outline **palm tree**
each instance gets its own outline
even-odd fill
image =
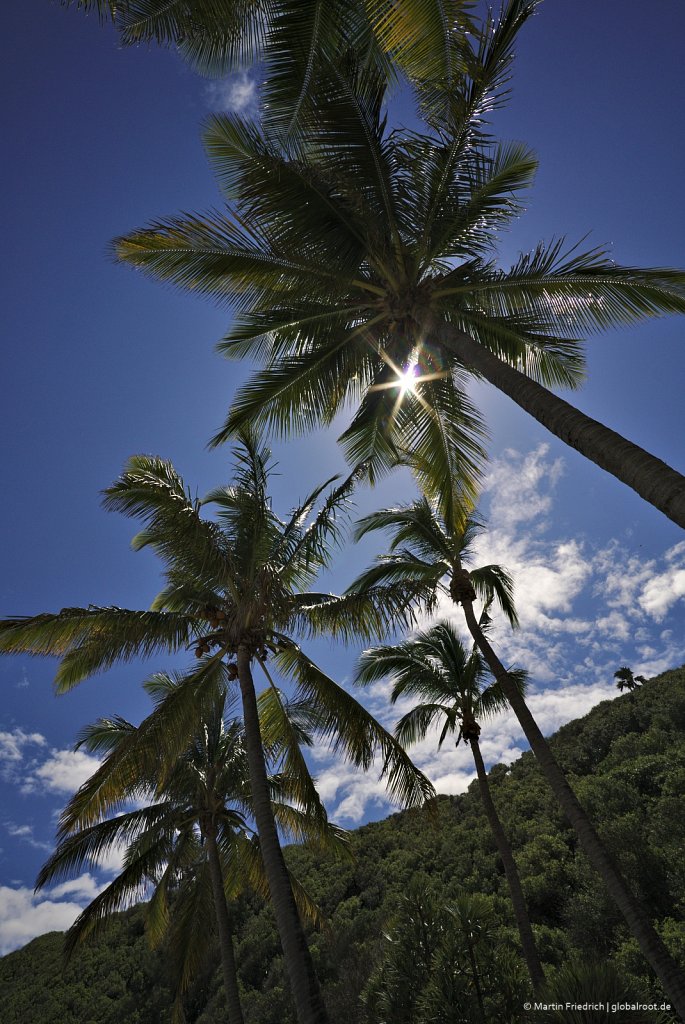
[[[423,739],[433,726],[443,723],[439,738],[439,749],[447,736],[457,733],[456,745],[462,740],[471,746],[482,802],[504,867],[524,956],[535,991],[544,983],[544,973],[537,951],[516,864],[492,797],[479,743],[482,721],[499,713],[507,706],[506,698],[497,682],[487,681],[488,671],[478,651],[467,652],[453,626],[447,621],[442,621],[394,646],[387,645],[368,649],[360,658],[357,681],[366,684],[388,677],[395,679],[390,701],[394,703],[401,697],[418,697],[422,701],[401,717],[394,734],[403,745],[408,746]],[[514,678],[523,692],[525,679],[520,674]]]
[[[161,220],[115,241],[117,257],[157,278],[235,305],[237,313],[220,350],[230,357],[256,359],[265,365],[239,390],[227,420],[213,441],[222,442],[245,424],[259,421],[283,433],[313,429],[354,405],[357,410],[340,440],[352,464],[367,459],[374,473],[394,465],[404,450],[423,456],[422,489],[443,496],[446,481],[462,476],[462,487],[472,501],[482,456],[483,423],[464,390],[468,377],[486,378],[565,442],[626,483],[680,525],[685,526],[685,477],[553,394],[548,387],[579,387],[584,375],[583,335],[685,310],[685,272],[619,266],[600,249],[583,252],[560,241],[540,245],[505,271],[496,264],[496,235],[521,213],[520,194],[531,185],[538,162],[522,144],[495,144],[483,126],[489,111],[502,102],[523,4],[510,3],[492,32],[476,36],[470,69],[433,105],[426,99],[427,128],[421,133],[386,128],[385,78],[344,60],[320,70],[306,132],[285,142],[278,132],[229,115],[209,118],[204,142],[227,202],[227,211]]]
[[[247,885],[268,896],[268,885],[258,849],[246,820],[252,815],[247,764],[240,721],[224,722],[227,693],[223,688],[204,709],[201,728],[181,757],[166,771],[144,741],[145,732],[120,718],[100,720],[83,731],[77,746],[107,757],[97,773],[101,780],[109,776],[120,777],[119,753],[125,744],[130,758],[139,740],[139,771],[134,782],[105,803],[97,797],[101,788],[88,779],[61,815],[57,849],[42,868],[36,884],[39,889],[88,866],[97,868],[99,858],[123,842],[126,846],[123,870],[81,914],[66,935],[65,953],[68,958],[82,941],[105,925],[112,915],[152,887],[146,918],[148,935],[155,946],[168,934],[177,980],[174,1019],[182,1019],[181,999],[206,953],[210,937],[206,914],[211,906],[216,920],[229,1023],[240,1024],[244,1021],[240,1002],[231,918],[225,891],[235,896]],[[271,777],[272,811],[281,828],[298,840],[308,836],[308,819],[281,798],[287,791],[287,778]],[[160,704],[183,683],[159,672],[145,686]],[[340,850],[342,833],[330,825],[322,832],[319,819],[313,822],[314,838]],[[318,912],[294,878],[293,890],[301,913],[316,921]],[[132,802],[145,806],[110,817],[111,811]]]
[[[266,744],[277,743],[285,770],[297,784],[293,796],[304,812],[320,813],[320,804],[303,774],[289,769],[302,761],[298,735],[287,728],[285,709],[268,663],[295,686],[294,701],[307,705],[317,724],[314,733],[358,766],[368,769],[378,751],[390,796],[406,806],[420,805],[435,792],[398,743],[366,710],[307,657],[294,637],[327,633],[344,638],[378,635],[398,616],[406,618],[407,591],[400,586],[389,599],[376,600],[373,594],[339,598],[308,590],[320,570],[330,563],[332,547],[340,533],[339,519],[362,468],[328,492],[317,515],[311,513],[327,485],[318,486],[285,522],[273,512],[267,490],[270,452],[245,432],[235,449],[236,470],[233,484],[212,491],[203,502],[194,501],[171,463],[155,457],[133,456],[121,477],[105,493],[104,506],[143,520],[144,528],[133,541],[134,548],[151,547],[165,564],[166,585],[147,613],[112,607],[66,608],[57,613],[10,619],[0,623],[0,652],[61,656],[55,683],[59,693],[115,663],[164,651],[194,650],[198,664],[146,725],[141,735],[170,763],[181,754],[196,731],[204,702],[223,685],[237,681],[241,699],[252,804],[273,907],[300,1024],[317,1024],[327,1017],[283,857],[271,805],[253,670],[259,667],[270,685],[264,702],[273,731]],[[120,753],[120,775],[114,782],[94,774],[100,800],[135,777],[136,764],[125,742]],[[202,506],[212,505],[217,519],[202,518]]]
[[[423,601],[428,609],[434,608],[439,596],[449,597],[455,605],[461,605],[470,634],[482,657],[514,712],[548,782],[578,838],[585,855],[602,878],[609,892],[678,1012],[685,1017],[685,977],[655,930],[645,909],[630,891],[619,870],[613,862],[559,766],[548,744],[531,713],[513,674],[507,671],[495,652],[475,614],[473,602],[480,598],[487,605],[496,600],[512,625],[516,624],[511,579],[502,567],[488,566],[467,571],[463,563],[470,560],[470,548],[482,524],[474,517],[467,517],[459,527],[454,527],[425,497],[410,504],[373,513],[360,521],[356,533],[357,538],[377,529],[392,530],[391,553],[381,557],[351,585],[350,593],[362,593],[367,586],[378,596],[386,583],[394,593],[399,584],[413,582],[418,596],[423,589]]]
[[[628,666],[623,666],[614,673],[614,679],[617,680],[616,687],[622,692],[624,688],[631,692],[647,680],[642,676],[634,676],[632,671]]]

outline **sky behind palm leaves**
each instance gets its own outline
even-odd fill
[[[106,254],[108,240],[156,217],[218,204],[218,194],[199,142],[199,123],[210,110],[251,110],[257,92],[249,72],[212,84],[193,75],[173,54],[151,49],[122,50],[96,19],[42,0],[25,0],[5,11],[2,196],[3,250],[2,468],[0,615],[28,614],[87,602],[145,608],[159,589],[154,557],[128,549],[134,524],[100,510],[98,495],[135,451],[168,456],[200,495],[230,476],[229,452],[204,450],[248,368],[221,360],[211,350],[226,328],[229,313],[114,265]],[[685,661],[685,543],[679,530],[623,486],[590,465],[485,386],[473,390],[491,428],[491,459],[482,504],[492,527],[477,549],[482,561],[500,561],[514,572],[522,627],[518,634],[498,633],[506,658],[531,671],[533,709],[546,732],[615,694],[612,675],[621,664],[647,676]],[[511,102],[497,117],[497,134],[529,143],[540,155],[540,171],[525,214],[501,241],[504,266],[542,239],[565,234],[573,243],[590,231],[589,244],[609,243],[621,264],[685,266],[682,170],[685,146],[679,124],[685,96],[682,62],[685,10],[679,0],[547,0],[520,37]],[[0,661],[0,953],[43,931],[67,926],[105,877],[86,875],[36,899],[30,895],[37,869],[50,850],[57,811],[94,766],[92,758],[71,750],[78,729],[96,717],[117,712],[137,722],[149,709],[139,685],[148,667],[119,668],[57,700],[51,693],[52,664],[23,657]],[[683,320],[669,319],[591,339],[588,348],[588,383],[575,399],[581,408],[682,470]],[[284,513],[318,481],[344,467],[331,433],[274,446],[280,466],[273,483],[276,507]],[[316,750],[314,762],[331,816],[349,827],[390,811],[374,775],[361,776]],[[417,760],[442,792],[459,792],[472,778],[467,751],[426,741],[416,749]],[[516,724],[505,716],[483,731],[482,750],[487,763],[512,759],[524,746]],[[407,477],[397,474],[356,498],[359,514],[413,496]],[[344,552],[326,586],[344,587],[377,549],[373,538]],[[312,652],[337,679],[350,682],[356,652],[318,642]],[[364,698],[390,724],[385,687],[376,686]],[[411,118],[402,99],[392,104],[398,122]]]

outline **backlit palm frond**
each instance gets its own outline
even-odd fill
[[[237,390],[230,412],[224,424],[210,442],[214,446],[222,443],[250,423],[256,423],[284,437],[298,431],[306,432],[322,424],[330,424],[353,392],[358,391],[361,377],[366,377],[368,368],[374,361],[373,353],[364,337],[364,326],[357,325],[332,339],[328,344],[309,353],[283,358],[259,371]],[[355,465],[365,460],[363,454],[350,460]]]
[[[288,779],[288,788],[291,796],[312,819],[312,828],[317,820],[322,823],[326,821],[326,813],[301,749],[302,737],[296,722],[291,721],[288,711],[288,705],[282,693],[275,686],[271,685],[260,693],[257,701],[262,739],[268,757]]]
[[[434,596],[442,587],[441,581],[450,568],[443,563],[432,564],[417,558],[408,550],[402,550],[389,555],[379,556],[372,565],[362,572],[349,587],[345,596],[357,596],[362,598],[366,593],[377,594],[377,601],[382,604],[386,591],[396,591],[401,600],[403,594],[407,595],[408,602],[417,601],[425,606],[432,605]]]
[[[367,685],[390,677],[394,682],[391,698],[393,704],[402,696],[421,694],[435,701],[448,699],[450,695],[449,683],[440,669],[430,658],[417,638],[394,645],[386,645],[369,649],[363,652],[358,661],[356,680],[360,685]],[[426,634],[422,632],[417,636],[422,638]]]
[[[93,674],[105,670],[118,661],[128,661],[138,657],[146,658],[160,651],[175,652],[188,644],[194,626],[188,616],[135,611],[113,607],[90,606],[86,608],[64,608],[60,612],[13,618],[0,621],[0,652],[62,657],[62,661],[55,679],[57,692],[62,693]]]
[[[332,305],[323,300],[317,301],[306,301],[272,304],[264,308],[255,308],[236,313],[228,333],[217,345],[217,351],[229,359],[240,359],[246,357],[269,365],[284,356],[302,354],[317,346],[325,339],[331,343],[349,330],[350,324],[355,324],[359,314],[358,302],[348,299]]]
[[[366,65],[381,66],[389,78],[391,70],[378,48],[363,5],[353,0],[340,0],[335,5],[325,4],[324,0],[280,0],[270,23],[267,51],[269,73],[264,89],[264,120],[270,132],[287,140],[305,133],[311,124],[312,96],[320,87],[321,78],[330,65],[340,61],[346,53],[353,51]]]
[[[272,805],[275,819],[279,828],[292,842],[309,844],[324,852],[332,855],[341,860],[353,860],[354,856],[351,850],[349,832],[341,827],[329,821],[320,822],[298,808],[275,800]]]
[[[484,604],[494,599],[506,617],[511,627],[517,627],[519,622],[514,600],[514,584],[513,579],[509,572],[501,566],[492,564],[475,568],[470,571],[471,581],[478,597]]]
[[[443,722],[443,732],[454,731],[458,728],[458,722],[453,709],[446,705],[440,704],[423,703],[412,709],[400,718],[395,728],[395,737],[403,746],[408,747],[417,743],[424,739],[433,726]]]
[[[434,790],[427,778],[419,771],[399,744],[362,705],[324,673],[293,644],[279,651],[274,657],[279,669],[297,682],[298,696],[311,702],[323,719],[321,735],[331,746],[334,751],[341,753],[356,766],[368,770],[377,753],[382,760],[381,775],[385,780],[391,797],[405,807],[420,806],[434,796]]]
[[[40,870],[36,883],[36,890],[77,874],[85,869],[92,870],[97,869],[103,857],[114,848],[130,843],[142,833],[155,834],[160,838],[171,835],[176,823],[173,813],[165,801],[116,816],[63,836],[54,852]]]
[[[434,564],[440,558],[448,568],[452,555],[452,549],[450,541],[431,504],[425,497],[410,504],[376,511],[360,520],[355,531],[355,538],[359,540],[370,532],[381,530],[393,533],[390,542],[390,551],[409,543],[416,556]]]
[[[484,445],[487,435],[482,419],[470,401],[464,389],[463,375],[453,372],[450,376],[420,381],[415,385],[415,395],[404,404],[400,422],[404,437],[402,444],[405,460],[411,469],[421,490],[441,511],[446,521],[454,521],[475,503],[486,455]]]
[[[183,676],[183,680],[154,710],[131,735],[122,740],[98,769],[81,787],[69,803],[61,816],[59,834],[63,835],[78,828],[86,827],[106,815],[121,808],[134,794],[148,792],[153,784],[160,785],[196,732],[206,710],[216,699],[217,691],[225,689],[228,681],[226,667],[215,655],[201,659],[197,667]]]
[[[224,861],[224,874],[227,898],[231,899],[241,892],[246,884],[266,901],[270,898],[268,882],[264,869],[258,838],[250,840],[244,835],[238,838],[229,858]],[[296,904],[301,917],[316,927],[325,927],[326,920],[320,909],[293,873],[288,870],[289,879]]]
[[[523,211],[516,194],[531,186],[537,166],[537,159],[529,148],[520,143],[500,143],[490,151],[479,152],[471,156],[466,167],[460,166],[458,177],[444,197],[442,208],[436,209],[434,218],[430,220],[430,231],[424,241],[426,266],[434,261],[454,257],[465,259],[476,258],[491,250],[498,240],[497,233]]]
[[[200,503],[192,498],[182,479],[170,462],[155,456],[139,455],[129,459],[120,477],[104,491],[103,504],[105,508],[139,519],[145,524],[145,529],[132,541],[135,551],[149,544],[168,564],[202,580],[204,585],[220,587],[231,573],[232,559],[222,534],[215,524],[200,517]]]
[[[290,623],[299,633],[306,636],[329,635],[340,639],[346,643],[352,641],[367,641],[394,631],[402,626],[409,628],[414,624],[416,617],[416,606],[431,604],[432,589],[416,579],[406,580],[400,579],[389,583],[362,585],[355,589],[351,587],[343,596],[303,594],[294,607]]]
[[[447,91],[454,87],[456,81],[465,71],[469,54],[466,33],[475,27],[469,13],[470,3],[459,0],[389,0],[365,0],[366,9],[381,47],[402,70],[409,80],[418,83],[438,83]]]
[[[521,27],[534,11],[539,0],[509,0],[497,20],[489,13],[483,25],[472,36],[474,44],[467,58],[467,71],[449,88],[443,80],[428,78],[417,83],[419,106],[425,118],[445,141],[443,146],[436,149],[434,167],[426,172],[429,198],[424,211],[419,252],[421,261],[433,250],[436,227],[441,215],[447,208],[448,198],[459,181],[463,163],[467,166],[474,153],[480,153],[484,142],[488,141],[485,132],[485,122],[489,114],[501,104],[505,97],[514,53],[514,44]]]
[[[539,320],[543,330],[550,329],[561,337],[575,337],[633,323],[659,315],[685,312],[685,272],[664,268],[646,269],[623,267],[613,262],[602,248],[578,252],[578,246],[564,250],[564,238],[546,244],[542,243],[531,253],[523,254],[509,271],[492,270],[483,274],[482,280],[458,282],[458,270],[449,275],[441,284],[438,294],[451,299],[457,309],[469,303],[498,319],[526,317],[531,326]]]
[[[330,184],[317,170],[316,162],[303,165],[295,153],[293,159],[261,134],[257,126],[235,115],[216,115],[208,120],[204,136],[205,146],[223,192],[230,201],[237,200],[241,220],[249,224],[252,236],[275,253],[297,252],[296,240],[304,234],[309,238],[306,266],[322,259],[330,274],[334,269],[339,275],[339,287],[356,272],[364,260],[366,229],[363,219],[350,204],[343,205],[331,196]]]
[[[174,1020],[181,1020],[182,997],[192,982],[205,967],[214,940],[216,913],[207,858],[201,858],[196,864],[192,876],[183,881],[174,894],[173,911],[167,933],[168,939],[168,953],[176,986],[174,1006]]]
[[[357,483],[365,477],[366,467],[362,464],[355,467],[341,483],[331,489],[320,509],[309,524],[305,525],[314,504],[325,488],[338,478],[333,478],[314,491],[303,505],[297,510],[282,533],[274,555],[282,566],[281,576],[291,585],[305,586],[314,581],[320,570],[330,566],[334,550],[342,545],[342,534],[351,506],[351,498]]]
[[[112,914],[125,909],[137,902],[146,894],[150,878],[154,876],[161,864],[165,862],[169,847],[169,840],[164,836],[138,852],[136,856],[127,856],[125,866],[117,877],[100,893],[91,902],[79,916],[65,935],[64,950],[65,959],[69,959],[79,945],[87,938],[100,931],[107,923]]]
[[[96,11],[102,20],[114,22],[124,46],[133,46],[153,42],[166,47],[177,47],[188,62],[202,73],[219,75],[250,62],[261,50],[263,42],[263,18],[271,6],[268,0],[194,0],[190,3],[173,0],[60,0],[65,7],[73,5],[86,11]]]
[[[114,716],[108,719],[102,718],[93,723],[86,726],[78,732],[75,750],[82,748],[92,754],[110,754],[127,737],[135,730],[136,726],[119,716]]]
[[[343,290],[339,272],[314,258],[310,261],[300,256],[273,251],[247,233],[233,220],[216,212],[198,216],[179,217],[153,223],[147,228],[132,232],[114,241],[112,247],[115,257],[162,281],[169,281],[183,288],[247,310],[254,304],[266,305],[270,302],[287,302],[291,293],[296,300],[319,298],[331,289]]]

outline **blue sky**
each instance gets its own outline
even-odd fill
[[[101,511],[98,496],[134,451],[169,456],[200,494],[228,477],[228,452],[204,450],[247,369],[216,357],[212,347],[226,329],[227,313],[114,265],[105,253],[109,239],[159,216],[212,206],[219,197],[199,142],[199,125],[209,111],[251,103],[253,82],[247,73],[214,85],[195,76],[172,54],[144,48],[123,51],[95,19],[41,0],[25,0],[5,14],[2,195],[4,250],[2,436],[0,615],[25,614],[90,602],[143,608],[159,589],[154,559],[129,551],[132,523]],[[513,569],[523,626],[518,636],[499,635],[504,653],[532,671],[532,706],[547,731],[615,693],[611,676],[621,663],[647,674],[684,662],[685,547],[679,530],[628,490],[582,459],[484,386],[473,391],[491,426],[491,465],[483,500],[492,528],[479,553]],[[678,117],[685,101],[681,46],[685,31],[685,7],[677,0],[547,0],[521,35],[511,101],[497,119],[498,134],[530,143],[541,159],[528,210],[502,242],[502,263],[554,234],[611,244],[617,261],[628,264],[685,266],[682,194],[683,139]],[[56,813],[94,765],[70,750],[82,724],[114,711],[137,721],[148,709],[139,687],[145,668],[117,669],[56,700],[51,691],[54,664],[17,657],[0,661],[0,905],[0,952],[52,927],[64,927],[107,875],[85,876],[37,901],[29,895],[37,869],[50,848]],[[588,383],[575,399],[580,407],[682,470],[682,321],[670,319],[592,339],[588,346]],[[277,447],[281,475],[274,482],[276,501],[284,511],[320,479],[344,467],[331,435],[322,434]],[[315,763],[331,814],[349,826],[389,813],[375,776],[360,777],[319,751]],[[472,777],[465,751],[446,750],[439,755],[426,742],[416,756],[442,791],[459,792]],[[505,717],[483,735],[489,762],[515,757],[523,743],[515,724]],[[395,476],[358,498],[360,512],[411,496],[405,477]],[[339,680],[349,680],[355,653],[321,643],[314,653]],[[343,587],[375,550],[372,543],[345,551],[330,586]],[[383,686],[365,697],[390,723]]]

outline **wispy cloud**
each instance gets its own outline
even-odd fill
[[[253,115],[257,108],[257,84],[247,71],[241,71],[222,80],[208,83],[205,87],[205,96],[207,104],[212,111],[245,115]]]
[[[35,838],[33,826],[28,824],[19,824],[9,821],[4,824],[5,829],[10,837],[24,842],[33,847],[47,852],[52,849],[52,845]]]
[[[27,732],[20,728],[15,728],[10,731],[0,731],[0,778],[8,782],[22,781],[22,767],[32,748],[45,748],[47,741],[42,734],[35,732]]]

